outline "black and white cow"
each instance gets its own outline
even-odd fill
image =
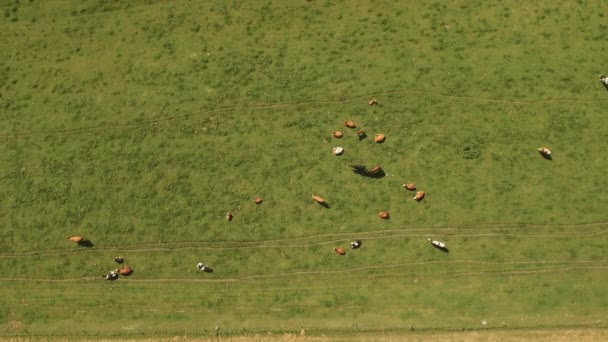
[[[606,88],[608,91],[608,76],[604,75],[600,75],[600,80],[601,82]]]
[[[204,264],[199,262],[197,265],[197,268],[201,271],[209,273],[212,273],[213,271],[213,269],[208,266]]]

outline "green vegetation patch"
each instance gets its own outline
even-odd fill
[[[228,1],[122,1],[118,2],[34,1],[2,1],[0,12],[0,207],[0,337],[134,337],[299,332],[339,332],[605,326],[606,241],[608,120],[605,111],[608,95],[597,79],[600,73],[608,73],[601,57],[608,26],[602,24],[608,7],[603,1],[540,2],[532,4],[467,1],[410,3],[367,1],[248,2]],[[101,277],[118,266],[113,260],[120,254],[135,272],[112,283]],[[381,166],[384,171],[371,178],[353,172],[350,165]],[[402,184],[413,183],[427,195],[418,203]],[[74,234],[90,239],[88,248],[65,239]],[[446,242],[449,253],[431,247],[427,237]],[[536,152],[542,145],[554,151],[549,161]],[[198,261],[213,267],[213,274],[198,271]],[[348,248],[354,238],[363,241],[360,250]],[[324,197],[326,207],[312,201],[311,195]],[[373,142],[378,132],[387,135],[384,143]],[[355,120],[356,129],[345,128],[345,120]],[[345,148],[342,157],[331,153],[338,146]],[[335,246],[347,249],[343,257],[334,252]],[[380,220],[380,211],[389,211],[390,219]],[[342,139],[333,138],[332,131],[343,131]]]

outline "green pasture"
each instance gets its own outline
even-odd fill
[[[608,71],[604,52],[608,31],[608,4],[603,1],[224,1],[150,1],[0,0],[0,337],[124,337],[228,335],[299,331],[303,326],[308,334],[476,329],[531,329],[558,327],[605,327],[607,266],[608,160],[608,93],[597,76]],[[100,276],[117,266],[112,259],[121,254],[135,273],[111,283]],[[350,164],[381,165],[386,174],[383,178],[366,178],[351,172]],[[408,182],[427,192],[425,199],[417,203],[401,184]],[[85,249],[65,239],[70,235],[85,235],[94,245]],[[446,242],[449,254],[432,248],[427,237]],[[543,159],[536,150],[543,145],[554,151],[552,160]],[[199,260],[215,268],[207,275],[195,268]],[[326,198],[328,209],[310,200],[313,194]],[[358,251],[347,248],[354,238],[364,242]],[[382,145],[372,141],[377,132],[388,136]],[[331,154],[336,145],[346,149],[342,157]],[[349,118],[358,124],[353,131],[342,124]],[[337,245],[348,249],[344,257],[333,252]],[[345,132],[342,140],[331,137],[334,129]],[[390,211],[390,220],[380,220],[379,211]],[[367,132],[367,139],[357,139],[359,128]]]

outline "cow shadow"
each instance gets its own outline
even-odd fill
[[[553,158],[552,159],[552,155],[546,154],[542,154],[541,152],[541,156],[546,160],[550,160],[551,162]]]
[[[441,251],[445,253],[449,253],[449,249],[446,247],[441,247],[433,244],[432,246]]]
[[[89,240],[86,240],[78,242],[78,246],[82,247],[89,248],[93,247],[95,245]]]
[[[368,173],[364,176],[371,178],[373,178],[377,179],[382,178],[386,176],[386,173],[382,170],[380,170],[374,173]]]
[[[386,176],[386,173],[381,169],[375,172],[369,172],[365,166],[361,165],[351,165],[352,171],[356,174],[366,177],[373,178],[382,178]]]
[[[322,202],[324,203],[319,203],[320,205],[327,209],[329,209],[331,207],[330,204],[326,203],[328,202]]]
[[[608,92],[608,84],[604,84],[602,81],[602,84],[605,88]]]

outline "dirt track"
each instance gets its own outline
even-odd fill
[[[118,341],[133,342],[209,342],[213,341],[236,342],[290,342],[294,341],[303,342],[355,341],[376,341],[381,342],[406,341],[517,341],[575,341],[579,342],[608,340],[608,330],[596,328],[577,328],[571,329],[519,330],[488,330],[457,332],[422,332],[386,333],[363,333],[352,335],[336,335],[306,336],[304,329],[298,334],[260,334],[244,336],[226,337],[219,336],[202,338],[192,337],[183,337],[143,339],[67,339],[63,338],[51,339],[35,339],[35,341],[43,342],[91,341],[100,342]],[[33,339],[22,338],[0,339],[0,342],[25,342],[34,341]]]

